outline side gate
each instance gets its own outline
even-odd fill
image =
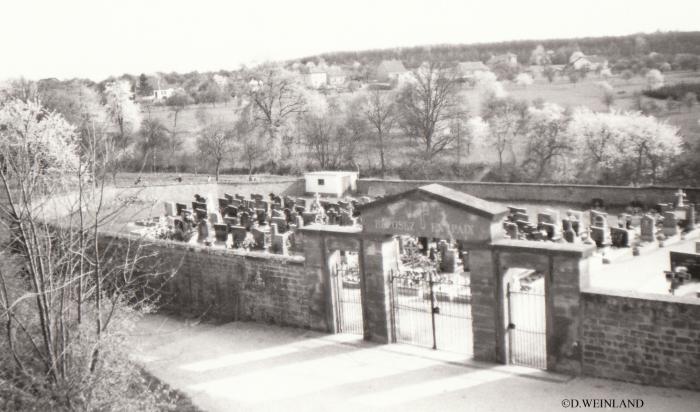
[[[359,335],[363,335],[363,327],[362,306],[359,271],[358,267],[339,263],[331,268],[331,273],[334,285],[333,287],[334,299],[337,303],[334,308],[338,333],[346,333]]]
[[[509,363],[513,364],[542,369],[547,369],[546,330],[546,313],[544,283],[544,279],[540,278],[532,282],[526,283],[516,281],[508,282],[507,299]]]

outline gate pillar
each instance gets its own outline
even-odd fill
[[[399,259],[398,246],[394,238],[390,236],[365,237],[361,241],[360,266],[364,297],[363,302],[364,320],[364,339],[380,343],[389,343],[392,339],[392,335],[390,291],[391,286],[390,281],[391,272],[398,268]]]

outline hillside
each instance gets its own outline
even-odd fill
[[[509,52],[517,55],[520,63],[528,62],[532,51],[539,45],[555,52],[552,64],[567,64],[570,53],[578,49],[588,55],[599,54],[607,57],[611,62],[653,52],[671,56],[678,54],[700,54],[700,31],[694,32],[663,32],[635,34],[624,36],[615,36],[535,40],[522,40],[492,43],[427,45],[411,47],[373,50],[332,52],[306,57],[298,60],[304,61],[324,59],[329,64],[349,65],[356,61],[366,65],[375,65],[385,59],[401,59],[407,67],[416,67],[430,58],[442,61],[486,61],[491,56]]]

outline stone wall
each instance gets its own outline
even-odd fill
[[[545,184],[473,182],[455,181],[394,180],[369,179],[359,179],[358,184],[358,193],[362,195],[386,195],[398,193],[432,183],[437,183],[487,200],[503,202],[542,202],[569,203],[573,205],[590,205],[593,198],[601,198],[608,206],[627,206],[631,201],[636,200],[650,206],[660,202],[670,202],[675,199],[673,195],[678,189],[677,187],[642,187],[641,188],[612,186]],[[700,188],[684,188],[689,202],[700,203]]]
[[[643,384],[700,390],[700,303],[698,299],[668,297],[659,295],[623,293],[590,289],[581,293],[581,306],[583,339],[582,343],[583,373],[587,375]]]
[[[134,248],[139,243],[143,249],[140,254],[148,257],[139,266],[144,272],[157,268],[158,272],[176,272],[164,285],[162,303],[166,309],[185,314],[208,316],[222,321],[245,320],[258,321],[329,332],[326,315],[327,311],[322,274],[307,270],[304,257],[298,256],[286,256],[230,250],[214,249],[209,247],[188,245],[177,242],[153,240],[140,244],[138,238],[119,234],[104,234],[102,240],[104,249],[111,243],[110,255],[123,257],[126,247]],[[166,273],[160,279],[166,279]]]

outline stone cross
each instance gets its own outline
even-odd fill
[[[678,192],[677,191],[674,195],[676,198],[676,207],[678,208],[682,208],[685,206],[684,201],[686,197],[686,194],[679,187]]]

